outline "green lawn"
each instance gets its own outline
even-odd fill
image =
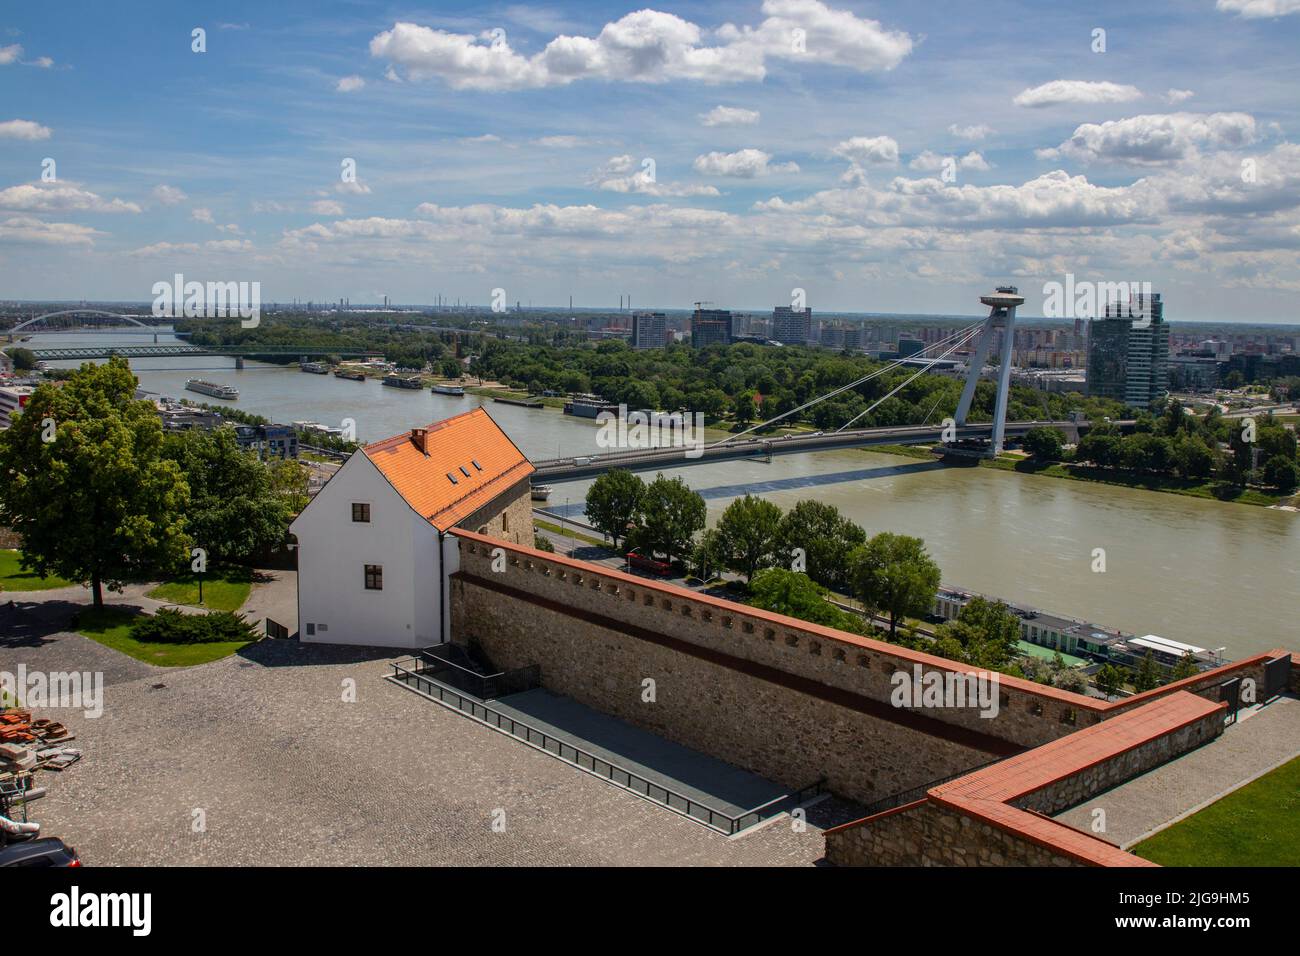
[[[1133,847],[1133,853],[1164,866],[1295,866],[1300,859],[1300,828],[1294,824],[1300,812],[1300,757],[1288,763]]]
[[[116,608],[106,608],[99,611],[89,608],[79,613],[76,626],[78,632],[99,643],[139,660],[159,666],[176,667],[202,664],[228,656],[246,646],[249,642],[228,642],[193,644],[161,644],[140,642],[130,636],[130,624],[135,614]]]
[[[41,578],[33,572],[20,570],[20,553],[16,550],[0,550],[0,591],[34,591],[65,587],[74,583],[55,577]]]
[[[203,602],[201,606],[211,610],[235,611],[247,601],[251,587],[252,573],[248,568],[230,567],[216,569],[203,574]],[[174,579],[149,591],[147,596],[157,600],[184,605],[199,606],[197,575],[189,574]]]
[[[535,528],[543,530],[589,544],[604,547],[613,551],[613,544],[577,530],[573,525],[565,526],[539,519],[534,519]]]

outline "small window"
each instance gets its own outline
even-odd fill
[[[358,503],[354,502],[352,505],[352,522],[369,523],[371,519],[370,512],[370,503]]]
[[[508,512],[502,512],[502,528],[503,532],[509,532]]]
[[[383,570],[381,565],[364,565],[365,589],[370,590],[383,590]]]
[[[462,474],[466,477],[471,477],[470,472],[464,466],[460,466],[459,469]]]
[[[484,470],[480,464],[477,460],[472,460],[472,464],[476,470],[480,471]]]
[[[447,473],[446,472],[446,476],[453,485],[458,484],[458,480],[451,472]]]
[[[308,622],[306,625],[306,632],[308,636],[314,636],[316,632],[316,628],[314,623]]]

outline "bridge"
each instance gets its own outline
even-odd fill
[[[383,352],[358,348],[306,346],[256,346],[250,347],[204,346],[185,343],[132,346],[117,345],[37,348],[30,350],[39,361],[87,360],[104,359],[116,355],[128,358],[149,358],[179,356],[230,356],[238,359],[262,357],[298,357],[335,355],[349,357],[382,358]]]
[[[576,456],[535,461],[534,483],[571,481],[594,476],[615,468],[631,471],[648,471],[713,463],[724,460],[766,458],[777,455],[892,444],[936,443],[946,438],[962,441],[991,438],[995,427],[994,423],[974,423],[955,427],[954,434],[945,435],[949,425],[904,426],[861,429],[822,433],[728,439],[709,445],[662,447],[611,452],[592,456]],[[1041,421],[1004,422],[1004,435],[1019,436],[1036,427],[1056,427],[1073,440],[1092,426],[1088,421]],[[1112,422],[1121,429],[1133,427],[1134,421]]]

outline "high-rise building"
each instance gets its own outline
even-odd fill
[[[1089,321],[1088,339],[1087,392],[1089,396],[1110,398],[1135,408],[1144,408],[1168,390],[1169,328],[1164,323],[1161,295],[1139,295],[1126,303],[1106,303],[1103,317]]]
[[[635,349],[664,348],[667,342],[666,314],[661,312],[635,312],[632,316],[632,334],[631,345]]]
[[[805,345],[812,339],[812,308],[796,309],[789,306],[779,306],[774,308],[772,316],[772,338],[784,344]]]
[[[697,307],[691,319],[691,343],[693,347],[705,347],[716,344],[729,345],[733,338],[733,318],[730,310],[704,309]]]
[[[900,336],[897,343],[897,350],[899,358],[905,358],[917,355],[923,352],[926,344],[920,339]]]

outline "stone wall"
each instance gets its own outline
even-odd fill
[[[930,801],[922,801],[889,814],[874,818],[870,823],[829,834],[826,841],[826,859],[833,864],[843,866],[1081,866],[1085,864],[1075,858]]]
[[[468,576],[463,571],[452,578],[453,641],[476,640],[496,667],[508,669],[539,663],[544,687],[660,735],[797,790],[824,777],[831,791],[865,802],[965,770],[993,759],[989,752],[960,739],[967,735],[938,723],[939,737],[894,721],[887,709],[845,695],[821,694],[724,655],[700,655],[683,642],[665,641],[661,635],[604,618],[599,620],[566,606],[507,591],[496,581]],[[646,700],[646,680],[653,680],[653,701]]]
[[[530,482],[526,477],[483,507],[458,523],[458,527],[484,534],[503,541],[530,547],[534,544],[533,513]]]

